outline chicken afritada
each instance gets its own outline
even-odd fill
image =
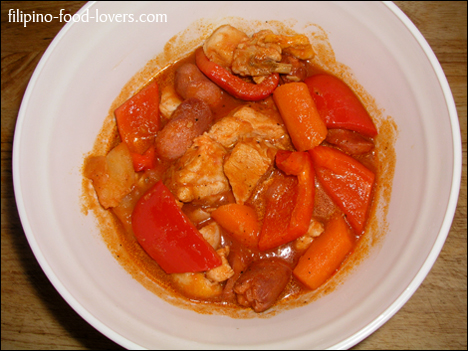
[[[313,65],[314,51],[308,37],[302,34],[282,35],[264,29],[250,35],[230,25],[222,25],[194,53],[156,73],[150,83],[114,110],[117,133],[111,150],[105,155],[86,157],[83,174],[93,185],[100,205],[118,219],[125,235],[140,252],[133,258],[151,264],[145,273],[172,294],[192,301],[224,308],[250,309],[258,313],[267,311],[273,306],[319,288],[335,274],[353,251],[366,230],[376,186],[378,163],[374,141],[379,132],[374,122],[357,96],[343,81]]]

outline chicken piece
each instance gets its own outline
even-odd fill
[[[192,223],[198,228],[203,223],[207,221],[211,218],[210,213],[203,209],[197,206],[195,206],[191,203],[184,203],[182,210],[187,216]]]
[[[208,133],[211,138],[219,143],[226,148],[232,148],[239,139],[244,136],[249,137],[253,135],[253,127],[250,122],[245,121],[233,116],[226,116],[212,126]]]
[[[227,280],[233,276],[234,272],[228,262],[227,257],[229,254],[229,246],[226,246],[216,251],[221,258],[222,262],[221,266],[219,266],[210,270],[205,273],[206,278],[211,281],[219,283]]]
[[[312,219],[308,229],[307,233],[300,237],[296,239],[294,243],[297,250],[302,251],[307,249],[311,244],[314,239],[315,238],[321,235],[324,231],[324,227],[322,223],[313,219]]]
[[[183,101],[177,93],[172,85],[164,87],[161,93],[161,96],[159,108],[161,113],[165,120],[169,120],[172,114]]]
[[[308,37],[302,34],[292,35],[294,36],[277,35],[272,33],[268,33],[261,38],[266,44],[271,43],[275,43],[281,47],[283,54],[289,54],[297,58],[302,60],[306,60],[310,59],[314,56],[314,52],[309,40]]]
[[[177,288],[186,296],[194,298],[200,298],[204,299],[214,297],[220,295],[223,291],[223,286],[217,282],[213,282],[206,278],[205,273],[201,272],[195,273],[178,273],[170,274],[172,281]]]
[[[213,140],[205,133],[199,137],[195,138],[192,145],[185,153],[168,171],[168,178],[165,183],[175,196],[183,202],[190,202],[194,200],[200,200],[230,190],[228,181],[224,174],[223,169],[224,158],[226,151],[223,146]]]
[[[272,306],[276,301],[290,280],[292,275],[292,270],[283,260],[276,258],[268,258],[253,262],[245,273],[243,273],[234,285],[234,291],[237,295],[237,301],[241,306],[250,307],[256,312],[263,312]]]
[[[282,58],[281,53],[282,51],[280,46],[276,43],[272,42],[267,43],[262,39],[269,34],[274,34],[269,30],[263,30],[252,35],[252,38],[247,38],[241,41],[234,52],[232,63],[232,70],[233,72],[242,76],[266,76],[273,72],[276,72],[277,67]],[[284,71],[280,73],[290,73]]]
[[[237,204],[242,204],[248,200],[252,192],[261,178],[273,164],[277,149],[269,146],[258,139],[250,139],[237,143],[224,165],[224,171],[229,181]]]
[[[216,250],[217,250],[221,243],[221,235],[219,226],[216,222],[212,222],[212,223],[201,228],[199,231],[202,235],[205,240]]]
[[[203,48],[205,54],[209,60],[227,68],[231,67],[234,51],[240,42],[248,37],[245,33],[229,25],[223,25],[214,31],[210,37],[205,42]]]
[[[130,193],[136,181],[136,174],[133,167],[133,163],[131,154],[126,144],[122,142],[114,148],[105,156],[90,157],[86,160],[84,172],[84,176],[92,180],[100,203],[106,209],[117,206],[124,196]]]
[[[290,149],[291,143],[285,127],[269,117],[247,106],[243,106],[233,114],[223,118],[212,126],[208,133],[211,138],[227,148],[231,148],[240,139],[252,137],[259,137],[270,142],[274,146],[280,149]]]
[[[263,30],[251,36],[253,37],[241,41],[234,52],[232,64],[232,71],[242,76],[265,76],[275,72],[283,74],[289,74],[294,66],[290,63],[282,61],[282,54],[289,54],[299,59],[304,60],[312,58],[314,54],[313,50],[308,38],[304,35],[287,36],[274,34],[271,30]]]
[[[269,141],[278,148],[282,149],[286,149],[291,146],[289,136],[285,127],[276,121],[269,117],[247,106],[245,106],[234,113],[233,116],[243,121],[249,122],[253,128],[253,136],[257,136]]]

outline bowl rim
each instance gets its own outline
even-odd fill
[[[388,321],[410,298],[419,287],[433,266],[444,244],[450,230],[457,206],[460,188],[462,171],[462,154],[460,128],[456,107],[448,81],[438,60],[425,38],[403,11],[397,5],[390,1],[381,2],[392,12],[411,33],[421,47],[428,58],[441,86],[449,114],[451,126],[452,138],[453,159],[452,180],[447,208],[437,239],[424,263],[405,291],[377,318],[356,333],[331,347],[335,349],[346,349],[355,345],[370,335]],[[41,58],[31,77],[23,97],[19,111],[14,134],[12,164],[15,199],[20,219],[28,242],[39,264],[51,283],[70,306],[84,319],[96,329],[110,339],[120,345],[130,349],[141,348],[141,346],[129,340],[113,330],[93,315],[68,291],[55,274],[39,247],[30,224],[24,202],[23,190],[19,176],[21,172],[19,159],[21,144],[21,133],[26,115],[25,111],[39,75],[55,48],[74,24],[71,20],[60,31],[55,37]],[[85,4],[76,14],[81,14],[98,2],[92,1]]]

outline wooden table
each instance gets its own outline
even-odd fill
[[[1,349],[115,349],[121,348],[94,329],[75,312],[61,297],[41,270],[28,244],[20,222],[15,203],[12,181],[12,144],[17,115],[22,97],[30,77],[44,52],[63,24],[56,20],[49,23],[33,23],[24,28],[21,23],[8,23],[8,9],[17,9],[26,13],[40,13],[58,15],[60,9],[65,9],[65,13],[74,14],[85,2],[62,1],[24,2],[1,2],[1,73],[1,185],[1,280],[2,310]],[[381,328],[357,345],[353,349],[467,349],[467,201],[466,155],[467,117],[467,6],[466,2],[411,2],[397,1],[397,5],[404,11],[425,36],[441,63],[449,82],[456,102],[462,134],[463,146],[463,175],[460,197],[452,228],[442,251],[432,270],[415,294],[402,309]]]

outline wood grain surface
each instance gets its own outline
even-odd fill
[[[64,24],[56,20],[49,23],[32,23],[25,27],[20,23],[9,22],[8,11],[12,9],[29,13],[58,14],[61,9],[70,14],[75,13],[85,2],[75,1],[12,2],[2,1],[1,6],[1,238],[1,349],[120,349],[122,348],[98,332],[77,314],[63,299],[51,284],[39,266],[28,244],[17,213],[12,182],[12,146],[16,120],[21,100],[29,80],[43,53]],[[467,94],[467,2],[433,1],[426,2],[400,1],[395,2],[416,25],[432,47],[446,74],[456,102],[462,134],[463,152],[463,171],[461,191],[458,206],[451,230],[442,251],[433,268],[418,290],[399,312],[378,330],[353,348],[356,349],[467,349],[467,180],[466,176]]]

